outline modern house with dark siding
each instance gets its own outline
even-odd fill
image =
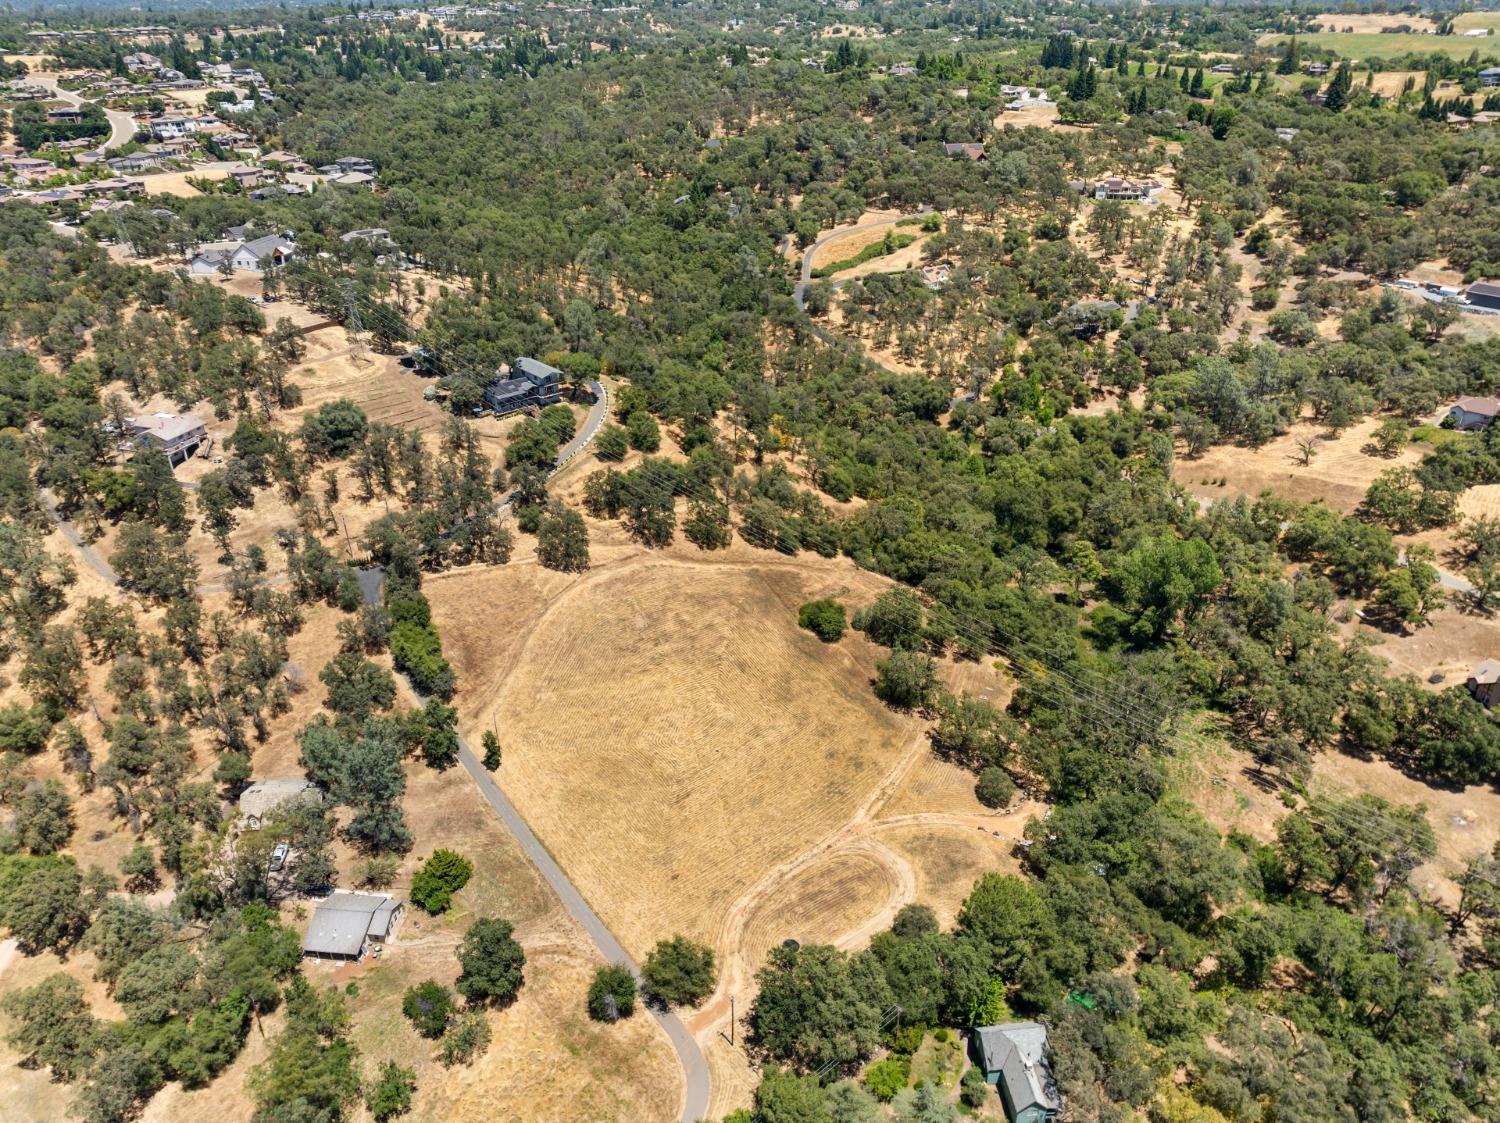
[[[541,361],[526,356],[516,359],[504,376],[489,384],[484,393],[484,404],[499,416],[531,408],[540,408],[561,402],[561,371]]]

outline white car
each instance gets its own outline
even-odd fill
[[[274,847],[270,860],[269,868],[271,872],[278,872],[284,868],[289,852],[289,845],[283,841]]]

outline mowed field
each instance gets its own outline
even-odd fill
[[[1040,805],[1021,798],[1006,812],[991,812],[973,798],[973,774],[933,758],[920,719],[886,709],[869,685],[880,651],[854,632],[827,646],[796,626],[797,607],[814,596],[835,595],[851,609],[870,602],[887,583],[841,559],[787,557],[736,543],[710,555],[683,542],[652,552],[628,541],[617,526],[589,520],[593,569],[582,575],[561,575],[536,566],[533,539],[523,534],[510,565],[433,575],[423,585],[459,676],[460,726],[473,743],[486,728],[498,731],[504,754],[497,781],[629,952],[641,958],[657,940],[679,933],[705,941],[717,950],[719,975],[716,993],[686,1019],[714,1069],[713,1117],[747,1104],[755,1082],[742,1044],[727,1044],[731,993],[744,1000],[769,950],[788,938],[858,949],[890,922],[901,905],[922,900],[950,923],[975,880],[985,870],[1014,869],[1013,843]],[[943,662],[938,671],[947,683],[1004,704],[1010,686],[996,666]]]
[[[796,565],[707,563],[653,555],[598,569],[572,584],[547,607],[517,653],[517,665],[475,724],[498,726],[506,753],[500,783],[632,954],[643,955],[656,940],[678,933],[713,941],[719,918],[760,875],[844,821],[900,759],[917,725],[877,703],[868,686],[875,655],[854,642],[828,649],[795,625],[796,606],[829,584]],[[439,626],[448,635],[447,598],[440,592],[433,599]]]
[[[1376,31],[1345,32],[1341,30],[1298,34],[1297,39],[1302,48],[1334,51],[1339,57],[1354,60],[1373,58],[1391,58],[1409,53],[1441,54],[1454,58],[1466,58],[1477,48],[1482,54],[1495,52],[1494,37],[1441,36],[1413,33],[1383,33]],[[1277,46],[1291,37],[1273,32],[1258,40],[1261,47]],[[1334,17],[1339,27],[1345,26],[1344,17]]]

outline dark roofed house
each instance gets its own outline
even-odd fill
[[[512,365],[507,376],[496,380],[486,388],[483,399],[486,407],[501,415],[531,408],[541,408],[561,401],[561,371],[536,359],[521,356]]]
[[[983,1073],[987,1081],[997,1087],[1009,1119],[1014,1123],[1048,1123],[1061,1117],[1063,1104],[1060,1091],[1052,1073],[1048,1052],[1047,1029],[1037,1022],[1019,1022],[976,1028],[970,1038],[970,1051],[973,1062]]]
[[[1487,87],[1500,86],[1500,67],[1490,67],[1479,70],[1478,76],[1481,86]]]
[[[1474,430],[1486,428],[1500,412],[1500,396],[1479,397],[1475,396],[1465,396],[1457,399],[1446,417],[1454,423],[1453,427],[1459,430]]]
[[[946,156],[950,158],[964,157],[972,161],[976,161],[985,158],[985,144],[978,142],[957,142],[955,143],[944,143],[944,151]]]
[[[381,943],[390,936],[401,910],[401,903],[389,895],[335,891],[317,905],[303,943],[303,955],[321,959],[360,960],[372,942]]]
[[[1500,283],[1488,281],[1480,281],[1469,285],[1465,293],[1470,303],[1475,306],[1500,310]]]

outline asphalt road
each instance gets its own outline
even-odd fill
[[[568,912],[588,935],[607,962],[624,965],[639,979],[641,971],[531,830],[464,740],[460,738],[459,760],[506,827],[557,895]],[[711,1082],[707,1064],[697,1043],[675,1013],[647,1006],[677,1052],[685,1077],[685,1097],[680,1118],[684,1123],[695,1123],[706,1116],[710,1100]]]
[[[128,143],[134,138],[137,128],[134,118],[128,113],[102,107],[111,127],[111,135],[101,148],[105,150],[117,149]],[[48,89],[56,99],[80,106],[90,101],[71,91],[61,88],[58,83],[59,75],[48,73],[38,73],[26,76],[25,81]]]

